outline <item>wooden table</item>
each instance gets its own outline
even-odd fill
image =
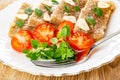
[[[97,69],[95,69],[89,72],[83,73],[77,75],[71,76],[56,77],[50,76],[51,77],[41,76],[35,76],[27,73],[21,72],[18,71],[13,69],[8,66],[4,65],[5,64],[0,63],[0,80],[120,80],[120,57],[117,57],[113,62],[107,65],[105,65]],[[14,1],[16,0],[0,0],[0,9],[4,8],[5,7],[9,4],[13,2]]]

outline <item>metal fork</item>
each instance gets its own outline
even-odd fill
[[[93,44],[93,46],[91,46],[90,50],[87,56],[82,60],[77,63],[73,60],[69,59],[70,60],[55,62],[57,61],[50,61],[52,60],[48,61],[50,60],[43,61],[39,60],[40,61],[36,61],[32,60],[33,63],[37,66],[50,68],[54,68],[65,67],[74,66],[72,65],[80,64],[88,60],[92,54],[92,50],[99,45],[103,43],[113,37],[119,34],[120,34],[120,30],[116,32],[109,35],[104,38]]]

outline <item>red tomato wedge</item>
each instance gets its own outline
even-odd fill
[[[90,48],[93,44],[94,43],[94,39],[89,35],[88,34],[81,31],[78,31],[72,34],[68,37],[68,42],[73,49],[76,50],[86,50]]]
[[[36,39],[40,41],[41,42],[46,42],[50,43],[50,39],[54,37],[54,35],[55,29],[53,25],[49,23],[42,23],[36,27],[33,31],[33,35],[34,39]]]
[[[60,32],[63,27],[67,25],[68,26],[70,27],[71,34],[73,32],[74,24],[72,22],[68,21],[64,21],[58,26],[57,31],[56,33]]]
[[[31,41],[33,38],[31,32],[28,30],[19,30],[17,34],[15,34],[17,35],[13,37],[11,41],[11,45],[13,49],[19,52],[21,52],[25,49],[30,49],[31,47]]]
[[[86,50],[82,52],[78,53],[75,55],[76,59],[76,62],[78,62],[84,58],[84,57],[88,55],[90,49]]]

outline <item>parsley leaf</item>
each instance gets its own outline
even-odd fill
[[[102,9],[98,8],[99,7],[94,7],[94,10],[93,10],[96,15],[100,17],[101,15],[102,17],[103,13]]]
[[[39,17],[41,17],[43,13],[41,9],[36,8],[35,10],[35,14]]]
[[[32,40],[31,43],[33,48],[36,49],[40,46],[40,44],[38,40]]]
[[[65,5],[64,4],[64,8],[65,12],[70,13],[71,11],[69,7]]]
[[[74,9],[76,12],[79,11],[80,11],[80,7],[79,6],[75,6]]]
[[[55,0],[51,0],[53,4],[60,4]]]
[[[51,7],[47,5],[45,5],[46,10],[52,13]]]
[[[28,8],[25,8],[25,13],[29,15],[31,15],[33,11],[32,11],[30,7],[26,7]]]
[[[78,2],[78,0],[73,0],[74,2]]]
[[[70,27],[66,25],[62,28],[61,33],[61,35],[65,37],[70,35]]]
[[[64,42],[61,42],[59,46],[56,50],[56,54],[54,54],[54,58],[56,61],[65,60],[70,59],[68,58],[74,57],[75,52],[69,47],[68,43]]]
[[[16,26],[19,26],[17,27],[22,28],[24,25],[24,21],[20,19],[21,20],[17,20],[16,22]]]
[[[87,22],[91,24],[93,26],[95,26],[96,22],[95,21],[92,17],[87,16],[86,18]]]
[[[43,42],[42,44],[41,42],[41,47],[45,48],[49,45],[48,44],[47,42]]]
[[[52,44],[57,44],[58,40],[57,38],[51,38],[50,41]]]

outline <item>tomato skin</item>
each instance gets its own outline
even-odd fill
[[[70,27],[71,34],[72,32],[73,34],[74,24],[72,22],[68,21],[63,21],[58,27],[56,33],[57,35],[59,31],[60,32],[62,28],[66,25]]]
[[[91,47],[94,43],[94,39],[88,34],[81,31],[78,31],[72,34],[68,37],[68,42],[70,45],[77,53],[75,56],[76,58],[76,62],[80,61],[81,60],[86,56],[87,56]]]
[[[75,55],[76,61],[77,62],[81,61],[84,57],[88,55],[90,49],[88,49],[82,52],[80,52]]]
[[[34,39],[36,39],[40,41],[41,42],[48,42],[50,45],[50,39],[54,37],[54,35],[55,29],[53,25],[49,23],[42,23],[38,25],[33,31],[33,35]]]
[[[86,50],[90,48],[93,44],[94,43],[94,39],[89,35],[88,34],[81,31],[78,31],[72,34],[68,37],[68,42],[73,49],[76,50]]]
[[[12,36],[11,44],[12,48],[16,51],[21,52],[25,49],[31,49],[31,41],[33,38],[31,32],[27,30],[19,30],[15,36],[13,38]]]

